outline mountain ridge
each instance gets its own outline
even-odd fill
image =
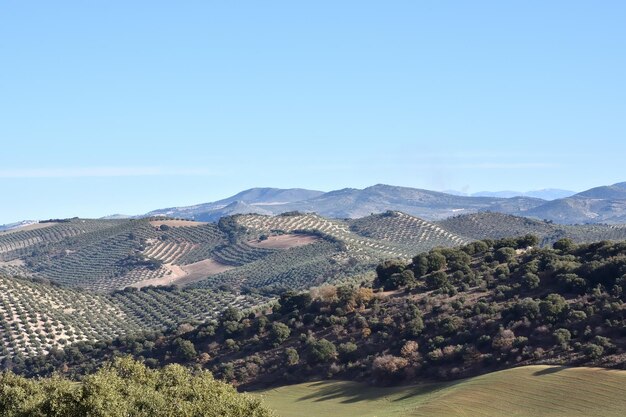
[[[483,192],[469,195],[453,192],[444,192],[401,186],[378,184],[363,188],[345,188],[326,192],[302,189],[252,188],[218,201],[191,206],[157,210],[147,213],[146,216],[163,215],[206,221],[216,221],[222,217],[235,214],[279,214],[292,211],[313,212],[326,217],[341,218],[357,218],[390,210],[396,210],[431,221],[438,221],[460,214],[468,214],[489,211],[550,221],[563,224],[606,223],[614,224],[626,222],[626,181],[608,186],[600,186],[575,194],[567,190],[547,189],[524,193],[506,192]],[[558,192],[567,196],[550,200],[533,196]],[[230,205],[238,201],[237,208]]]

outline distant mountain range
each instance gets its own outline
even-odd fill
[[[546,200],[553,200],[563,198],[567,198],[577,193],[574,191],[558,189],[544,189],[542,190],[538,190],[521,193],[521,192],[510,191],[488,192],[485,191],[472,194],[472,196],[484,196],[493,197],[508,198],[522,196],[529,197],[538,198]]]
[[[37,223],[37,221],[29,220],[26,220],[22,221],[8,224],[0,225],[0,232],[7,231],[27,226],[31,224]]]
[[[200,221],[216,221],[220,218],[228,215],[257,213],[258,214],[276,214],[291,210],[282,208],[291,203],[310,200],[325,194],[321,191],[301,189],[253,188],[241,192],[231,197],[218,201],[183,207],[174,207],[156,210],[146,214],[146,216],[167,216],[194,219]]]
[[[222,200],[189,206],[158,209],[142,215],[130,216],[117,214],[105,217],[105,219],[116,219],[158,216],[164,216],[214,222],[225,216],[239,214],[257,214],[274,215],[292,211],[314,212],[326,217],[341,218],[358,218],[390,210],[399,211],[431,221],[446,219],[457,215],[484,212],[493,212],[545,220],[563,224],[583,224],[587,223],[626,224],[626,181],[608,186],[600,186],[578,193],[557,189],[547,189],[521,193],[513,191],[483,192],[468,195],[454,191],[441,192],[380,184],[362,189],[348,188],[327,192],[306,189],[252,188]],[[37,221],[25,221],[0,226],[0,232],[31,224]]]
[[[390,210],[400,211],[429,220],[441,220],[455,215],[489,211],[548,220],[565,224],[588,223],[626,223],[626,182],[591,189],[577,194],[567,190],[549,189],[523,193],[508,192],[480,193],[471,196],[379,184],[363,189],[349,188],[327,192],[299,189],[253,188],[219,201],[184,207],[175,207],[152,211],[146,216],[167,216],[194,219],[200,221],[215,221],[226,215],[255,213],[270,215],[293,211],[314,212],[326,217],[343,218],[357,218]]]
[[[343,218],[357,218],[390,210],[396,210],[431,220],[441,219],[458,214],[489,210],[511,214],[519,214],[545,203],[545,200],[527,197],[503,198],[457,196],[440,192],[379,184],[363,189],[348,188],[325,193],[318,191],[295,189],[257,188],[244,191],[232,197],[215,202],[186,207],[170,208],[149,212],[148,216],[164,215],[174,217],[190,218],[200,221],[214,221],[225,215],[254,213],[261,214],[278,214],[291,211],[314,212],[326,217]]]

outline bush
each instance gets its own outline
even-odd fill
[[[540,312],[545,319],[550,322],[555,322],[559,320],[561,314],[565,312],[567,308],[567,304],[565,300],[561,295],[552,293],[539,303]]]
[[[434,289],[438,289],[443,287],[448,284],[448,276],[445,272],[441,271],[437,271],[430,274],[425,277],[425,280],[429,288]]]
[[[556,341],[563,349],[567,348],[571,339],[571,334],[568,329],[560,328],[553,332]]]
[[[503,263],[507,263],[511,261],[515,258],[516,253],[514,248],[508,247],[504,247],[499,249],[494,253],[494,257],[498,262]]]
[[[600,358],[604,352],[604,348],[603,347],[596,344],[590,343],[589,343],[585,345],[584,350],[585,355],[587,355],[590,359],[594,360]]]
[[[377,277],[374,285],[377,287],[383,286],[386,289],[394,289],[398,287],[395,285],[393,280],[391,279],[393,275],[400,274],[405,270],[406,266],[403,260],[393,259],[395,260],[388,260],[384,261],[376,267],[376,271]]]
[[[447,265],[446,261],[446,257],[442,254],[438,252],[432,252],[427,255],[428,269],[429,272],[439,271],[445,269]]]
[[[557,241],[553,244],[553,249],[561,251],[566,253],[571,251],[575,246],[574,242],[570,239],[568,238],[564,238]]]
[[[174,346],[175,344],[177,350],[177,354],[181,357],[186,361],[189,361],[196,358],[197,354],[194,344],[191,341],[184,339],[179,338],[174,341]]]
[[[354,360],[357,356],[358,347],[355,343],[347,342],[348,343],[343,343],[338,346],[338,350],[341,358],[345,362]]]
[[[540,283],[540,279],[539,276],[533,273],[527,273],[522,276],[521,281],[520,281],[522,286],[526,289],[531,290],[539,287]]]
[[[298,293],[293,291],[288,291],[281,294],[279,301],[280,307],[279,311],[283,314],[287,314],[291,312],[296,311],[306,310],[310,305],[312,301],[311,293],[307,292]]]
[[[293,348],[288,348],[285,350],[285,354],[286,360],[288,365],[293,366],[298,364],[300,359],[297,350]]]
[[[309,340],[307,344],[307,354],[309,362],[314,364],[331,362],[337,358],[337,351],[335,345],[331,342],[325,339],[318,340]]]
[[[401,356],[407,359],[412,361],[416,361],[419,357],[419,353],[418,350],[419,346],[417,342],[415,341],[410,340],[405,343],[401,349]]]
[[[179,365],[170,365],[158,370],[153,370],[140,363],[128,358],[120,358],[91,375],[87,376],[78,384],[58,376],[48,379],[28,379],[9,373],[0,374],[0,409],[5,417],[47,416],[54,417],[95,416],[134,416],[138,417],[181,416],[232,417],[246,416],[255,417],[268,417],[276,415],[264,407],[258,398],[237,393],[232,386],[216,380],[206,371],[192,372]]]
[[[283,342],[289,338],[291,332],[288,326],[280,322],[276,322],[271,325],[270,333],[271,341],[274,347],[276,347],[283,343]]]
[[[416,317],[408,322],[406,326],[406,333],[408,337],[418,337],[422,332],[424,328],[424,323],[421,317]]]
[[[373,373],[379,377],[386,378],[393,377],[397,377],[404,369],[408,364],[408,359],[391,355],[383,355],[375,358],[372,364],[372,369]]]
[[[561,287],[566,291],[570,291],[577,294],[584,294],[587,288],[587,282],[576,274],[572,273],[568,273],[566,274],[560,274],[556,276],[556,278]]]

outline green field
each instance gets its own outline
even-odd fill
[[[343,416],[376,417],[455,417],[459,416],[476,417],[535,417],[539,416],[566,417],[622,416],[626,414],[626,371],[610,370],[599,368],[572,368],[538,365],[505,370],[457,382],[441,384],[429,384],[399,387],[378,388],[358,383],[342,381],[324,381],[299,384],[263,391],[262,395],[268,405],[278,411],[281,417]]]

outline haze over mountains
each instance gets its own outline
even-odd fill
[[[525,192],[511,191],[509,190],[492,192],[490,191],[482,191],[470,194],[469,196],[478,197],[496,197],[501,198],[524,197],[529,197],[538,198],[546,200],[552,200],[569,197],[577,193],[575,191],[558,189],[544,189],[540,190],[537,190]],[[458,195],[468,195],[463,193],[457,192]],[[451,192],[449,193],[455,194],[455,192]]]
[[[503,198],[508,192],[482,194],[491,194],[466,196],[420,189],[379,184],[363,189],[349,188],[327,192],[299,189],[255,188],[241,192],[229,198],[214,202],[184,207],[178,207],[156,210],[145,214],[149,216],[164,215],[206,221],[215,221],[226,215],[251,213],[264,214],[278,214],[291,211],[314,212],[326,217],[343,218],[357,218],[390,210],[400,211],[429,220],[439,220],[461,214],[489,211],[548,220],[565,224],[588,223],[605,223],[614,224],[626,222],[626,182],[608,186],[598,187],[572,195],[566,190],[545,190]],[[566,195],[552,200],[529,196],[532,195]]]
[[[457,215],[488,211],[551,221],[563,224],[576,224],[595,223],[618,224],[626,223],[626,181],[612,185],[596,187],[579,193],[556,189],[547,189],[522,193],[511,191],[483,192],[466,195],[453,191],[443,192],[380,184],[362,189],[348,188],[327,192],[297,188],[290,189],[270,188],[252,188],[221,200],[189,206],[163,208],[141,215],[130,215],[114,214],[103,218],[107,219],[119,219],[135,217],[164,216],[214,222],[225,216],[251,213],[273,215],[292,211],[313,212],[326,217],[339,218],[359,218],[375,213],[382,213],[389,210],[399,211],[431,221],[445,219]],[[0,225],[0,232],[35,222],[26,220],[15,224]],[[68,218],[76,214],[68,213]]]

